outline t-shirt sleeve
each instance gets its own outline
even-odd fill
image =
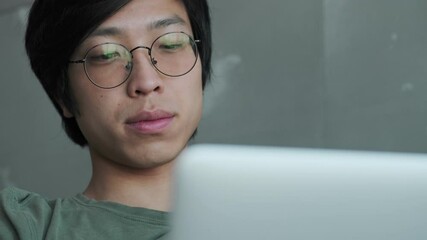
[[[25,210],[28,203],[32,198],[31,193],[15,188],[6,188],[0,192],[0,239],[9,239],[7,240],[23,239],[28,240],[37,239],[37,230],[35,226],[34,221],[32,221],[32,216],[30,212]]]

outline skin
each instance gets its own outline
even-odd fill
[[[83,64],[70,64],[69,69],[70,86],[76,100],[79,114],[74,114],[63,106],[63,114],[67,117],[75,117],[88,142],[93,168],[92,178],[84,193],[87,197],[97,200],[107,200],[135,207],[144,207],[168,212],[170,205],[171,179],[174,160],[184,148],[199,122],[202,110],[202,69],[199,59],[193,70],[184,76],[171,78],[161,74],[151,65],[147,51],[139,48],[133,54],[134,67],[128,80],[118,87],[111,89],[101,89],[91,83],[85,74]],[[182,31],[192,35],[190,23],[185,8],[179,0],[134,0],[100,25],[98,29],[77,48],[71,59],[81,59],[89,48],[99,43],[110,42],[120,43],[130,49],[140,45],[150,46],[155,38],[166,32]],[[156,133],[143,133],[134,129],[127,123],[128,119],[142,112],[152,112],[157,110],[166,111],[173,114],[172,120],[167,127]],[[157,26],[153,26],[154,22],[164,19],[171,19],[179,17],[184,22]],[[111,28],[115,31],[104,31]]]

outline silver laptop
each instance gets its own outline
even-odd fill
[[[427,155],[417,154],[389,153],[266,147],[214,145],[197,145],[188,148],[181,156],[177,163],[175,201],[172,217],[172,229],[170,237],[175,240],[226,240],[230,239],[255,240],[271,239],[304,240],[384,240],[427,240]]]

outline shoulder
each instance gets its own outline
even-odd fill
[[[37,194],[16,188],[7,188],[0,192],[0,239],[24,239],[28,240],[35,239],[85,239],[89,236],[90,239],[141,239],[141,235],[145,239],[157,239],[169,231],[168,218],[168,213],[147,209],[130,207],[110,202],[97,201],[87,198],[81,194],[70,198],[49,200]]]
[[[41,206],[44,209],[51,209],[50,201],[38,194],[34,193],[28,191],[13,187],[9,187],[0,191],[0,207],[5,211],[28,211],[35,207],[39,210]]]
[[[38,194],[12,187],[6,188],[0,192],[0,239],[15,239],[19,238],[28,239],[37,239],[37,236],[40,235],[38,228],[41,224],[46,224],[52,211],[52,208],[49,201],[42,197]],[[17,233],[17,236],[12,235]]]
[[[6,204],[10,207],[16,208],[20,206],[23,203],[29,200],[38,198],[41,199],[42,197],[38,194],[34,193],[14,187],[8,187],[0,191],[0,201],[2,205]]]

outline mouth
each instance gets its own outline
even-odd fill
[[[144,111],[129,118],[125,122],[127,126],[136,131],[143,134],[155,134],[163,132],[172,122],[175,118],[175,114],[166,111],[160,110],[153,111]]]

